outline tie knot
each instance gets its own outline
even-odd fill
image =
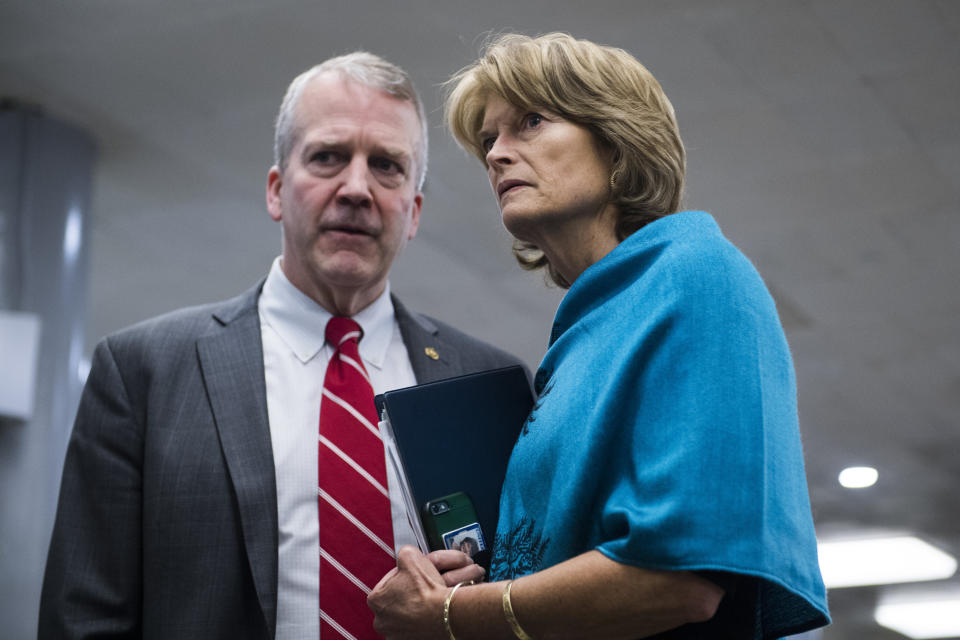
[[[362,330],[357,322],[347,317],[339,317],[335,316],[330,319],[326,325],[325,336],[326,340],[336,349],[340,347],[343,342],[351,340],[358,341],[362,335]]]

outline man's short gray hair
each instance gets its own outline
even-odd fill
[[[415,108],[420,124],[420,139],[415,152],[417,190],[421,189],[426,175],[428,147],[428,126],[424,107],[409,76],[403,69],[373,54],[363,51],[359,51],[329,59],[300,74],[289,85],[276,120],[274,146],[274,161],[282,173],[286,170],[291,152],[302,134],[302,126],[296,119],[296,106],[304,89],[312,79],[325,72],[336,71],[364,85],[381,90],[395,97],[411,102]]]

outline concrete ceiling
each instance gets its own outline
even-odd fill
[[[542,354],[560,292],[515,268],[481,167],[453,144],[440,125],[440,82],[474,58],[489,31],[564,32],[629,49],[655,73],[675,105],[689,156],[687,207],[711,210],[729,237],[754,260],[777,299],[797,364],[802,426],[814,514],[820,531],[879,528],[913,532],[960,557],[960,339],[960,259],[960,125],[960,3],[950,0],[647,1],[529,2],[494,0],[487,3],[243,0],[141,2],[7,2],[0,5],[0,94],[39,105],[49,114],[89,131],[100,147],[92,215],[87,350],[104,334],[159,312],[237,294],[262,278],[279,249],[279,230],[264,213],[263,190],[271,158],[271,123],[286,84],[296,73],[329,56],[364,47],[411,70],[431,115],[431,162],[420,234],[394,269],[393,287],[409,304],[513,351],[534,367]],[[872,623],[872,606],[885,588],[837,590],[830,595],[836,623],[822,636],[829,639],[900,638]],[[837,485],[837,473],[850,464],[869,464],[881,470],[879,484],[853,492]]]

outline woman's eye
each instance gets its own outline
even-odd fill
[[[530,128],[535,128],[541,124],[544,120],[543,116],[537,113],[531,113],[526,115],[524,119],[524,123],[525,127]]]
[[[495,142],[496,138],[492,136],[481,139],[481,146],[484,152],[487,153],[491,150]]]

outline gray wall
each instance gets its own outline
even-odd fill
[[[27,419],[0,416],[0,630],[0,636],[13,639],[34,637],[42,575],[56,504],[62,460],[80,393],[86,306],[87,254],[87,226],[94,147],[86,134],[43,116],[38,112],[8,105],[0,111],[0,252],[0,310],[32,312],[40,317],[41,329],[33,416]],[[0,353],[0,367],[14,366]]]

